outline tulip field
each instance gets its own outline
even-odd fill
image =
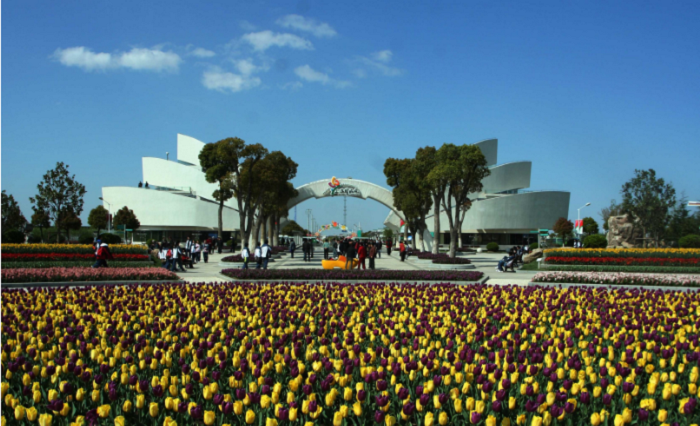
[[[75,425],[367,425],[671,425],[697,424],[700,417],[697,395],[700,359],[700,293],[597,289],[473,285],[345,284],[306,285],[288,282],[271,285],[242,283],[184,285],[180,283],[2,291],[2,383],[2,424]]]
[[[694,267],[700,266],[700,250],[696,249],[565,249],[548,249],[544,251],[546,264],[561,265],[572,265],[639,266],[657,266]]]

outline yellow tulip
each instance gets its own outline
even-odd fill
[[[359,417],[360,416],[362,415],[362,406],[360,402],[358,401],[353,404],[353,411],[355,415]]]
[[[159,406],[157,402],[151,402],[149,405],[149,415],[154,418],[158,416],[159,410]]]
[[[67,417],[70,412],[70,407],[68,403],[64,403],[63,407],[62,408],[59,413],[60,413],[60,415],[65,417],[66,415]]]
[[[245,416],[245,420],[247,424],[253,424],[255,420],[255,412],[249,409],[249,411],[248,409]]]
[[[266,421],[265,425],[268,426],[277,426],[278,424],[277,420],[272,418],[267,418]]]
[[[51,426],[52,422],[52,415],[48,414],[42,414],[39,416],[38,423],[39,421],[39,426]]]
[[[485,402],[482,400],[475,402],[475,411],[476,411],[480,414],[482,414],[484,412],[485,408]]]
[[[543,418],[539,416],[535,416],[532,418],[531,425],[532,426],[542,426],[543,422]]]
[[[438,420],[440,425],[443,426],[447,424],[448,424],[449,420],[448,414],[443,411],[441,412],[440,412]]]
[[[269,407],[271,403],[271,400],[269,396],[265,395],[264,394],[261,398],[260,402],[261,408],[265,409]]]
[[[57,391],[55,389],[51,389],[48,393],[48,401],[50,402],[55,400],[58,399],[59,395]]]
[[[458,398],[454,400],[454,408],[456,413],[461,413],[463,409],[462,407],[463,401],[460,399]]]
[[[502,419],[501,426],[511,426],[511,422],[510,418],[506,417]]]
[[[205,425],[210,426],[214,424],[215,422],[216,416],[214,411],[205,411],[204,414],[204,421]]]
[[[488,426],[496,426],[497,424],[497,420],[494,416],[490,415],[486,418],[485,425]]]
[[[386,415],[385,422],[386,426],[393,426],[397,424],[397,418],[393,416],[389,415],[387,417]]]
[[[97,413],[99,417],[104,418],[108,417],[111,409],[111,406],[107,404],[100,406],[97,409]]]
[[[597,426],[601,424],[601,419],[599,414],[597,413],[593,413],[590,420],[592,426]]]
[[[353,392],[351,388],[347,387],[344,389],[343,399],[346,401],[351,401],[353,396]]]
[[[177,424],[175,420],[174,420],[169,416],[167,417],[166,417],[164,421],[163,426],[177,426]]]
[[[667,411],[662,409],[658,411],[658,417],[657,417],[660,422],[665,422],[667,418]]]
[[[129,400],[125,400],[123,404],[122,411],[128,413],[132,411],[133,405],[131,401]]]
[[[243,412],[243,405],[242,401],[235,401],[233,404],[233,410],[236,415],[241,415]]]
[[[14,416],[16,420],[22,420],[24,419],[26,414],[26,410],[23,406],[19,405],[17,405],[14,410]]]
[[[33,400],[35,404],[39,404],[41,400],[41,392],[38,390],[37,390],[33,392]]]
[[[508,406],[510,410],[514,409],[517,403],[517,401],[515,397],[510,397],[509,399]]]
[[[298,414],[298,409],[296,408],[290,408],[289,413],[289,420],[293,422],[297,420]]]
[[[34,407],[29,407],[26,411],[26,416],[28,420],[33,422],[34,421],[36,420],[38,416],[38,412],[36,408]]]
[[[214,394],[211,391],[208,385],[203,388],[203,395],[205,400],[210,400],[212,399]],[[269,400],[269,397],[268,398]]]
[[[434,416],[432,412],[427,412],[424,421],[425,426],[433,426],[434,424]]]
[[[93,402],[97,402],[100,398],[100,390],[96,389],[91,392],[91,398]]]
[[[139,395],[137,395],[136,402],[136,408],[138,409],[142,409],[145,405],[145,396],[141,394]]]
[[[623,415],[617,414],[614,419],[614,426],[624,426],[625,422],[622,416]]]
[[[117,426],[125,426],[126,424],[125,418],[123,416],[119,416],[114,419],[114,425]]]

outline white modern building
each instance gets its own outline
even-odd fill
[[[188,235],[217,232],[218,227],[218,203],[211,197],[217,185],[206,182],[198,157],[205,144],[191,137],[177,134],[177,152],[174,160],[150,157],[142,158],[143,187],[103,187],[102,191],[104,206],[113,214],[125,205],[133,210],[141,223],[139,240],[150,238],[160,239],[166,237],[183,240]],[[550,228],[558,218],[568,216],[570,193],[563,191],[529,191],[532,165],[530,161],[497,164],[498,140],[491,139],[476,143],[486,158],[492,174],[483,181],[483,191],[470,197],[474,200],[462,226],[462,244],[483,245],[493,241],[505,246],[535,241],[533,230]],[[329,187],[330,178],[299,186],[299,195],[289,202],[290,208],[308,199],[338,196],[348,196],[374,200],[392,210],[384,223],[396,231],[400,230],[401,212],[394,208],[392,191],[382,186],[355,179],[341,179],[336,189]],[[236,199],[225,202],[223,223],[226,240],[231,233],[238,230],[239,220]],[[438,235],[442,244],[449,244],[449,229],[447,217],[442,211]],[[432,216],[427,218],[428,231],[422,237],[431,245],[435,235]]]

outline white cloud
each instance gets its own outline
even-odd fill
[[[338,88],[342,88],[349,87],[352,83],[345,81],[340,81],[332,79],[329,75],[312,69],[308,64],[295,68],[294,72],[297,76],[306,81],[313,82],[317,82],[323,85],[332,85]]]
[[[366,71],[362,69],[356,69],[351,72],[357,77],[360,78],[365,78],[367,75]]]
[[[215,52],[202,48],[197,48],[193,50],[188,54],[198,57],[203,58],[205,58],[213,57],[217,54]]]
[[[219,68],[212,68],[212,69],[203,73],[202,79],[202,83],[206,88],[223,92],[230,91],[235,93],[245,90],[251,89],[260,85],[262,81],[257,77],[253,77],[249,75],[241,75],[223,71]]]
[[[374,70],[379,72],[383,75],[392,77],[401,75],[404,71],[398,68],[387,65],[392,59],[393,53],[389,50],[384,50],[370,54],[371,58],[367,57],[357,57],[356,61]],[[356,75],[361,78],[367,75],[363,69],[359,69],[352,72]]]
[[[241,39],[253,46],[254,50],[259,51],[264,51],[273,46],[280,47],[288,47],[301,50],[313,50],[313,44],[309,41],[296,35],[285,33],[277,33],[268,30],[259,32],[244,34]]]
[[[279,87],[284,90],[296,91],[302,88],[304,84],[298,81],[297,81],[295,82],[289,82],[283,85]]]
[[[392,58],[393,53],[389,50],[385,50],[377,52],[376,52],[372,54],[372,56],[375,60],[386,63],[390,62]]]
[[[250,75],[254,73],[260,72],[264,72],[269,70],[269,65],[264,63],[263,65],[255,65],[250,57],[246,59],[230,60],[242,75]]]
[[[104,52],[96,53],[88,48],[82,46],[63,49],[57,49],[52,56],[65,66],[71,66],[81,68],[86,71],[100,70],[105,71],[110,69],[125,68],[136,70],[143,70],[159,72],[164,71],[177,71],[182,60],[176,53],[170,52],[165,52],[159,49],[135,48],[128,52],[116,53],[113,54]]]
[[[306,18],[299,15],[292,14],[280,18],[275,22],[279,25],[285,28],[289,28],[310,33],[319,38],[330,37],[337,35],[336,31],[327,23],[320,23],[310,18]]]

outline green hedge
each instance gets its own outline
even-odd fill
[[[532,251],[539,248],[539,244],[536,242],[535,243],[531,243],[529,246],[531,252]]]
[[[486,246],[487,251],[491,251],[494,252],[499,250],[499,246],[498,243],[494,242],[489,242]]]
[[[2,262],[2,268],[7,269],[12,269],[23,268],[27,269],[38,268],[63,267],[89,267],[93,265],[95,261],[47,261],[43,262]],[[134,268],[139,268],[155,266],[153,262],[149,261],[108,261],[108,266],[111,267]]]
[[[593,265],[550,265],[544,264],[538,269],[541,271],[565,271],[588,272],[626,272],[630,273],[634,272],[639,273],[668,273],[691,274],[696,274],[700,273],[700,267],[672,267],[636,266],[615,266]]]
[[[586,236],[583,242],[584,248],[606,248],[608,243],[605,236],[601,234],[591,234],[593,235]]]
[[[693,234],[689,234],[679,239],[679,246],[682,248],[700,248],[700,235]]]

